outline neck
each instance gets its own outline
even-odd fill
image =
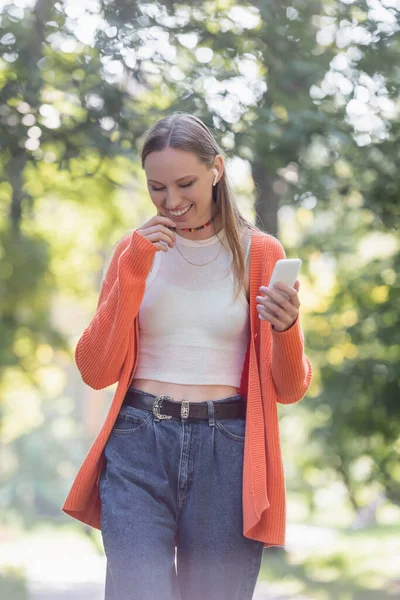
[[[221,230],[222,226],[222,221],[220,217],[214,217],[214,220],[206,227],[197,231],[184,231],[178,227],[175,228],[176,235],[180,236],[187,239],[195,240],[204,240],[209,238],[213,236]]]

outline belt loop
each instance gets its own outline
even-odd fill
[[[182,400],[181,405],[181,420],[187,420],[189,416],[189,412],[190,406],[189,402],[185,400]]]
[[[207,401],[208,409],[208,415],[209,425],[211,426],[215,426],[214,410],[214,406],[213,401],[209,400],[211,401]]]

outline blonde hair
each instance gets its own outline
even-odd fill
[[[169,147],[194,153],[210,170],[213,166],[215,157],[219,154],[225,158],[225,154],[210,131],[200,118],[190,113],[176,112],[156,122],[146,133],[141,154],[141,165],[143,169],[146,157],[153,151],[160,151]],[[232,267],[234,271],[236,294],[235,300],[240,293],[244,281],[245,271],[244,254],[241,242],[241,234],[245,228],[261,232],[259,228],[245,219],[240,212],[230,186],[226,169],[224,169],[222,176],[216,185],[212,187],[213,202],[215,202],[215,217],[220,217],[232,255]]]

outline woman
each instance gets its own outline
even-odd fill
[[[294,403],[303,398],[312,380],[311,364],[304,352],[303,334],[299,321],[298,280],[293,288],[283,285],[266,291],[275,262],[286,255],[279,241],[250,224],[241,215],[230,191],[221,149],[204,123],[192,114],[177,113],[160,120],[147,132],[142,151],[142,162],[156,215],[119,241],[105,272],[96,314],[78,342],[75,357],[84,382],[97,390],[118,382],[117,390],[104,424],[79,471],[62,509],[72,516],[101,530],[107,559],[106,600],[199,600],[207,597],[216,600],[252,599],[265,547],[285,544],[285,492],[276,403]]]

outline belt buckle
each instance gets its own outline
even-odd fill
[[[155,399],[153,403],[153,409],[152,409],[154,417],[158,419],[172,419],[172,415],[168,415],[162,414],[158,411],[161,407],[164,400],[165,399],[174,399],[170,396],[166,395],[160,395],[155,398]]]

